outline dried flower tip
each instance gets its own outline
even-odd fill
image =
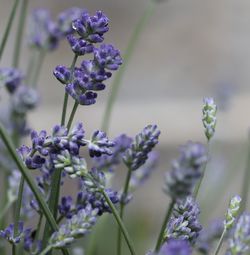
[[[214,102],[214,99],[212,98],[204,98],[204,103],[202,111],[203,115],[202,121],[205,129],[205,133],[208,140],[210,140],[213,136],[215,132],[216,122],[216,117],[217,107]]]
[[[241,197],[237,195],[230,200],[229,207],[226,214],[226,218],[224,222],[224,228],[227,229],[227,230],[232,228],[240,210]]]

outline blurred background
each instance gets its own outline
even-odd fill
[[[193,0],[167,0],[158,2],[140,35],[132,57],[125,72],[112,116],[109,136],[114,137],[123,132],[134,137],[146,124],[153,123],[157,124],[162,132],[157,149],[160,153],[160,163],[158,169],[151,178],[135,195],[133,200],[127,208],[126,222],[130,223],[129,230],[136,239],[136,245],[141,254],[153,247],[162,220],[169,201],[167,196],[162,192],[164,172],[171,168],[171,160],[178,156],[178,146],[189,140],[206,143],[201,118],[202,101],[205,96],[213,96],[218,106],[216,134],[210,147],[210,157],[205,180],[199,200],[202,210],[201,219],[205,225],[209,219],[224,215],[229,199],[233,194],[240,193],[243,174],[247,159],[247,136],[250,120],[250,92],[249,88],[250,74],[250,2],[246,0],[211,0],[207,1]],[[106,37],[106,42],[113,44],[124,53],[135,27],[149,4],[149,0],[70,0],[32,0],[29,6],[29,11],[35,8],[48,8],[54,16],[65,9],[74,6],[88,9],[92,14],[97,10],[103,10],[110,19],[110,30]],[[68,44],[64,40],[57,51],[47,54],[42,69],[38,87],[41,93],[41,103],[38,109],[30,115],[30,124],[35,129],[49,129],[60,120],[64,89],[51,74],[57,64],[70,65],[73,57]],[[83,122],[89,135],[93,129],[99,129],[112,82],[112,79],[105,90],[99,93],[97,103],[93,106],[79,108],[76,119]],[[114,254],[113,247],[104,245],[108,241],[115,240],[115,227],[111,218],[110,223],[100,238],[99,254]],[[1,32],[4,29],[13,1],[0,0]],[[14,34],[11,34],[1,66],[9,66],[11,62]],[[24,47],[22,54],[22,67],[26,70],[28,50]],[[120,177],[118,182],[123,182],[125,169],[120,169]]]

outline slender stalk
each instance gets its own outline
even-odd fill
[[[172,212],[175,202],[176,201],[172,200],[167,211],[163,222],[161,228],[157,241],[155,249],[155,252],[158,252],[161,246],[163,239],[165,230],[168,222],[172,213]]]
[[[226,229],[225,227],[221,236],[217,245],[217,247],[214,253],[214,255],[218,255],[221,247],[222,246],[224,237],[226,233]]]
[[[12,255],[16,255],[16,249],[17,251],[16,247],[16,244],[12,244]]]
[[[13,67],[18,67],[19,65],[20,54],[20,50],[22,45],[22,40],[24,28],[25,21],[27,12],[28,4],[28,0],[22,0],[20,11],[20,14],[18,23],[18,27],[16,35],[14,51],[13,58],[13,64],[12,62]]]
[[[20,219],[21,208],[22,204],[22,200],[24,185],[24,178],[22,175],[19,186],[18,197],[17,202],[15,208],[14,225],[14,237],[16,237],[18,233],[18,226]]]
[[[36,230],[34,239],[33,243],[36,244],[37,240],[38,242],[40,230],[42,225],[43,215],[44,214],[40,213],[38,222]]]
[[[67,125],[67,129],[70,130],[73,120],[79,104],[77,101],[75,101],[72,111],[70,115],[70,117]]]
[[[154,1],[150,0],[146,9],[136,25],[124,54],[123,59],[123,64],[120,68],[120,69],[117,73],[111,86],[111,88],[107,103],[102,121],[102,125],[101,126],[102,130],[108,132],[111,116],[112,111],[114,103],[118,94],[122,79],[125,71],[133,53],[137,42],[141,33],[146,25],[148,20],[153,14],[155,9],[156,1]]]
[[[30,85],[35,88],[37,86],[38,78],[39,80],[39,75],[41,71],[42,67],[45,57],[45,55],[46,55],[44,50],[39,50],[36,61],[34,64],[33,70],[33,74],[32,74],[30,79],[29,82]]]
[[[53,215],[54,219],[57,219],[58,203],[60,192],[61,173],[61,171],[59,170],[55,170],[52,176],[51,194],[50,195],[48,203],[50,209]],[[43,242],[43,247],[45,247],[53,231],[50,226],[48,220],[45,225],[43,239],[42,244]]]
[[[61,125],[65,125],[66,113],[67,113],[68,97],[68,93],[66,92],[65,91],[64,100],[62,114],[61,121]],[[74,68],[76,64],[78,56],[79,55],[75,54],[70,69],[70,80],[72,79]]]
[[[242,202],[241,203],[241,211],[245,211],[247,206],[248,198],[249,185],[250,177],[250,129],[248,132],[248,145],[247,162],[243,178],[243,183],[241,193]]]
[[[61,124],[64,125],[65,125],[65,121],[67,112],[68,98],[68,94],[69,93],[65,92],[64,97],[63,107],[61,119]]]
[[[134,246],[126,228],[122,220],[119,215],[119,214],[109,197],[104,190],[101,190],[101,192],[103,195],[111,210],[122,232],[126,241],[131,254],[132,255],[136,255],[135,251]]]
[[[22,204],[22,200],[24,185],[24,179],[22,175],[21,177],[19,187],[17,202],[15,207],[14,218],[14,236],[15,238],[18,234],[18,227],[20,219],[21,208]],[[12,255],[16,255],[18,253],[17,249],[16,244],[12,244]]]
[[[128,194],[129,184],[131,177],[132,171],[129,167],[128,170],[124,187],[122,197],[125,198],[126,198],[127,194]],[[119,255],[121,254],[122,246],[122,237],[120,229],[118,229],[117,240],[117,255]],[[121,200],[120,207],[120,217],[123,221],[124,211],[125,204],[123,200]]]
[[[46,247],[39,255],[46,255],[50,250],[51,252],[52,247],[50,246]]]
[[[193,196],[196,200],[197,197],[202,183],[205,175],[207,164],[208,161],[205,162],[207,163],[205,163],[202,171],[202,175],[197,184],[195,187],[193,195]],[[208,141],[207,146],[207,153],[209,156],[209,147],[210,145]]]
[[[1,42],[0,49],[0,60],[1,60],[3,53],[3,52],[5,48],[8,37],[11,29],[16,12],[19,1],[20,0],[15,0],[13,4],[13,5],[8,21],[3,37]]]
[[[57,219],[58,204],[60,193],[61,174],[62,170],[57,170],[53,172],[51,187],[51,192],[48,203],[50,209],[53,214],[54,218]],[[43,240],[43,247],[45,247],[50,236],[51,236],[52,230],[50,227],[48,222],[46,222],[44,231]],[[62,113],[61,125],[65,125],[65,119],[67,110],[68,96],[68,95],[65,91],[65,95]],[[71,65],[70,70],[71,72],[70,77],[72,77],[74,68],[78,57],[75,53],[75,55]],[[73,121],[73,116],[71,121]]]

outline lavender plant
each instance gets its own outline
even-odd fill
[[[0,238],[11,245],[11,252],[7,245],[0,246],[0,254],[18,255],[22,254],[45,255],[57,254],[56,249],[64,255],[75,254],[84,254],[85,247],[78,240],[91,233],[96,238],[94,227],[105,214],[113,216],[118,226],[116,249],[116,255],[122,255],[122,235],[125,240],[131,255],[136,255],[137,246],[131,237],[124,222],[125,208],[137,191],[154,172],[157,167],[158,155],[154,150],[159,141],[160,132],[156,124],[147,125],[134,139],[122,133],[111,140],[103,130],[94,130],[89,138],[86,134],[83,123],[79,121],[74,121],[77,108],[96,104],[99,91],[105,90],[108,80],[120,67],[123,61],[119,50],[112,45],[104,43],[106,34],[109,30],[109,18],[100,10],[93,15],[80,8],[71,8],[62,12],[54,19],[47,9],[35,9],[29,18],[28,37],[28,44],[31,54],[26,73],[18,68],[21,55],[21,45],[25,23],[28,0],[22,0],[20,6],[19,23],[14,50],[12,67],[0,67],[0,87],[8,96],[5,114],[0,115],[0,168],[6,187],[2,191],[2,208],[0,212]],[[199,219],[200,208],[196,199],[204,174],[208,158],[208,148],[201,143],[189,141],[181,147],[179,157],[173,161],[171,169],[165,175],[164,191],[171,200],[159,233],[154,250],[149,251],[147,255],[190,255],[194,252],[210,255],[215,242],[219,239],[214,254],[219,254],[224,240],[228,240],[227,254],[246,254],[249,250],[249,214],[240,209],[241,197],[235,196],[231,199],[224,222],[219,221],[203,229]],[[36,131],[31,128],[27,120],[29,112],[36,109],[40,98],[36,87],[46,52],[52,52],[58,48],[61,40],[66,38],[74,59],[70,65],[60,64],[54,68],[53,75],[65,89],[60,123],[53,126],[50,132],[46,130]],[[217,107],[212,98],[204,98],[203,115],[202,119],[208,143],[215,134]],[[111,97],[104,115],[103,127],[107,130],[112,107],[125,64],[116,78]],[[15,0],[0,48],[0,59],[7,41],[18,6]],[[127,171],[124,187],[116,189],[113,184],[117,170],[123,164]],[[134,33],[140,33],[147,19],[152,13],[156,1],[152,1]],[[138,35],[134,35],[125,55],[126,64],[133,49]],[[66,187],[66,181],[76,186],[76,191],[69,194]],[[248,183],[244,181],[244,209],[245,211]],[[68,103],[71,99],[74,103],[73,108],[68,113]],[[24,141],[26,136],[30,136],[30,142]],[[7,218],[12,209],[14,215]]]

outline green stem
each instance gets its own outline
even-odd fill
[[[54,230],[52,231],[57,231],[58,227],[55,220],[46,203],[46,202],[43,197],[36,184],[21,160],[17,154],[13,144],[7,134],[4,128],[0,122],[0,136],[14,162],[15,162],[22,175],[30,188],[39,204],[40,208],[45,216],[50,225],[50,227]],[[65,255],[69,253],[64,248],[63,252]]]
[[[27,11],[28,4],[28,0],[22,0],[20,11],[20,14],[18,23],[18,27],[16,35],[14,51],[13,58],[13,67],[17,68],[19,64],[20,54],[20,49],[22,45],[22,39],[23,35],[24,27]]]
[[[217,247],[214,253],[214,255],[218,255],[221,247],[222,246],[224,237],[226,233],[226,229],[225,227],[221,236],[217,245]]]
[[[196,186],[195,187],[193,195],[194,198],[196,199],[198,195],[200,188],[204,178],[206,170],[208,160],[207,160],[204,165],[203,168],[201,177],[198,182]],[[210,145],[208,141],[207,146],[207,155],[209,155],[209,145]]]
[[[14,237],[16,237],[18,233],[18,226],[20,219],[21,208],[22,204],[22,200],[24,185],[24,178],[22,175],[19,186],[18,197],[17,202],[15,208],[14,225]]]
[[[53,214],[54,219],[57,219],[58,203],[60,192],[61,173],[61,170],[57,169],[56,169],[53,174],[52,177],[51,192],[48,203],[49,207],[49,208]],[[53,231],[50,226],[48,220],[45,225],[43,239],[42,243],[44,248],[46,246],[51,235]]]
[[[161,228],[157,241],[155,249],[156,254],[158,252],[160,248],[164,237],[164,233],[167,226],[167,224],[169,220],[172,213],[172,212],[175,202],[176,201],[172,200],[167,211],[163,222]]]
[[[46,255],[50,250],[51,252],[52,247],[53,246],[48,246],[38,255]]]
[[[12,255],[16,255],[16,249],[17,251],[16,247],[16,244],[12,244]]]
[[[249,129],[248,136],[248,146],[247,159],[247,163],[245,169],[244,175],[243,178],[243,182],[241,194],[242,201],[241,204],[241,211],[245,211],[247,206],[248,196],[249,187],[250,173],[250,131]]]
[[[44,50],[40,50],[37,56],[36,62],[34,63],[33,72],[33,76],[32,74],[29,82],[29,83],[31,86],[35,88],[37,86],[38,78],[39,80],[39,75],[41,71],[42,67],[45,57],[45,55],[46,55]]]
[[[125,198],[127,197],[129,186],[129,184],[131,177],[132,172],[131,168],[128,168],[128,170],[124,187],[122,197]],[[118,229],[117,240],[117,255],[119,255],[121,254],[122,246],[122,237],[120,229]],[[123,200],[121,200],[120,207],[120,217],[123,221],[124,211],[125,204]]]
[[[65,125],[66,113],[67,113],[68,97],[68,93],[66,92],[65,91],[64,100],[62,114],[61,121],[61,125]],[[70,80],[72,80],[74,68],[76,64],[78,56],[79,55],[75,54],[70,69]]]
[[[62,170],[59,169],[53,172],[51,187],[51,192],[48,203],[50,209],[53,214],[54,218],[57,219],[58,203],[60,195],[60,190],[61,176]],[[52,233],[52,229],[49,227],[49,223],[47,221],[46,223],[43,238],[43,248],[46,245],[48,240]],[[65,125],[65,121],[67,109],[68,99],[68,95],[65,91],[64,103],[63,106],[61,122],[61,125]],[[72,78],[73,72],[77,61],[78,55],[75,54],[70,69],[70,81]],[[73,119],[74,115],[69,117],[72,122],[74,120]],[[73,111],[76,111],[76,109],[73,108]],[[72,121],[71,119],[72,116]]]
[[[61,123],[64,127],[65,123],[66,115],[67,111],[68,99],[68,94],[69,93],[65,92],[64,97],[63,107],[61,121]]]
[[[156,1],[154,1],[150,0],[146,10],[144,12],[140,19],[135,27],[135,28],[130,39],[124,55],[123,58],[123,63],[116,75],[112,84],[104,114],[102,121],[101,129],[104,131],[108,132],[111,116],[112,111],[114,103],[118,94],[122,79],[125,71],[133,53],[137,42],[141,33],[146,25],[148,20],[153,14],[155,9]]]
[[[15,207],[14,216],[14,236],[15,238],[18,234],[18,227],[20,219],[21,208],[22,204],[22,200],[24,185],[24,179],[22,175],[21,177],[19,186],[17,202]],[[17,244],[12,244],[12,255],[16,255],[18,252],[16,245]]]
[[[4,34],[2,40],[0,47],[0,59],[2,58],[3,52],[5,48],[8,37],[12,26],[15,15],[17,8],[19,0],[15,0],[15,1],[12,8],[8,21]]]
[[[122,220],[119,215],[119,214],[109,197],[104,190],[101,190],[101,192],[103,195],[111,210],[122,232],[126,241],[131,254],[132,255],[136,255],[135,251],[134,246],[126,228]]]
[[[43,215],[44,214],[40,213],[38,222],[36,230],[34,239],[33,243],[36,244],[39,238],[39,236],[40,230],[42,225]]]
[[[77,101],[75,101],[72,111],[70,115],[70,116],[67,126],[68,132],[70,130],[73,120],[79,104]]]

